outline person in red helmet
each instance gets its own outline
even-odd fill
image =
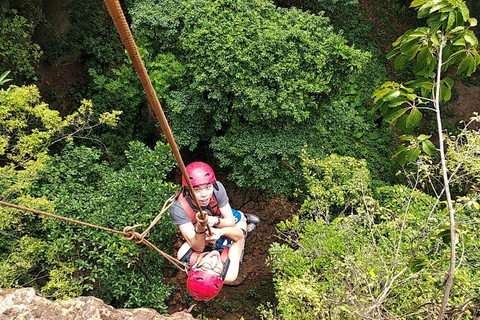
[[[260,221],[256,215],[246,215],[239,211],[231,208],[225,188],[216,178],[213,169],[207,164],[203,162],[193,162],[185,167],[196,197],[204,213],[208,214],[208,222],[212,231],[211,235],[206,234],[207,229],[200,229],[200,224],[196,224],[198,211],[191,198],[186,179],[182,176],[182,191],[170,209],[170,214],[174,224],[178,226],[186,241],[177,253],[178,259],[193,267],[190,272],[187,287],[192,288],[191,293],[194,298],[200,300],[205,300],[209,297],[213,298],[221,288],[219,284],[224,282],[228,284],[234,282],[237,277],[242,258],[245,239],[255,228],[256,224]],[[197,262],[202,262],[206,259],[215,259],[218,255],[214,253],[201,255],[209,252],[216,252],[223,254],[221,259],[216,259],[218,263],[222,262],[223,274],[219,277],[214,277],[208,270],[196,268]],[[210,293],[205,295],[206,290]],[[197,261],[200,256],[201,260]]]
[[[245,232],[240,226],[234,227],[227,227],[220,229],[212,228],[212,235],[205,235],[205,240],[214,243],[223,237],[229,239],[229,244],[222,248],[218,248],[214,249],[206,246],[204,252],[200,253],[184,247],[179,250],[179,255],[182,255],[182,261],[187,265],[191,266],[188,276],[187,283],[187,289],[191,296],[196,300],[207,301],[213,299],[220,291],[224,284],[230,284],[234,283],[238,275],[242,257]],[[244,227],[246,222],[243,222]]]
[[[260,220],[257,216],[251,214],[246,215],[239,211],[231,208],[226,190],[221,182],[216,179],[213,169],[207,164],[203,162],[192,162],[185,167],[193,188],[193,191],[202,208],[202,210],[208,214],[208,224],[212,227],[218,228],[231,227],[235,226],[240,221],[247,221],[248,226],[244,229],[251,234]],[[202,236],[195,232],[196,219],[195,215],[198,210],[190,196],[190,194],[185,177],[182,177],[182,188],[183,192],[179,195],[170,209],[170,214],[174,224],[178,226],[189,247],[196,251],[201,252],[204,247],[204,240]]]

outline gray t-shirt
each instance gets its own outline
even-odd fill
[[[170,208],[170,215],[175,225],[180,225],[191,222],[191,221],[187,213],[183,208],[180,202],[177,199]],[[224,186],[217,180],[218,190],[214,189],[213,196],[216,200],[219,208],[221,208],[228,204],[229,200]],[[209,213],[208,207],[202,207],[202,211],[204,210]],[[197,208],[193,207],[194,212],[198,212]]]

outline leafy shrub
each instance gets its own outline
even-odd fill
[[[285,319],[331,318],[352,319],[364,318],[389,319],[394,316],[407,318],[414,315],[423,318],[431,318],[437,315],[442,293],[443,280],[449,265],[450,237],[447,215],[437,199],[422,192],[401,185],[372,188],[371,193],[357,194],[358,201],[354,215],[336,217],[328,224],[322,219],[315,220],[297,216],[278,225],[278,229],[282,243],[273,243],[269,250],[269,263],[272,267],[278,301],[275,312],[271,308],[263,311],[264,316]],[[474,203],[469,206],[459,206],[457,211],[459,244],[464,250],[457,263],[459,275],[456,279],[449,304],[449,312],[453,315],[462,314],[473,319],[477,314],[473,301],[477,301],[477,289],[480,284],[477,262],[479,242],[478,237],[470,236],[478,232],[477,215],[473,216]],[[332,190],[343,185],[341,172],[337,171],[340,161],[326,158],[323,162],[319,160],[308,162],[305,171],[311,181],[307,190],[313,195],[310,201],[321,200],[333,207],[341,197],[324,198],[315,188],[324,185]],[[355,194],[358,187],[348,179],[344,192]],[[345,166],[346,176],[355,166],[353,161],[350,166]],[[357,168],[358,172],[365,170],[365,163]],[[373,186],[366,184],[364,190],[368,191]],[[336,181],[335,185],[330,186],[329,181]],[[342,159],[344,164],[352,159]]]
[[[364,197],[369,195],[370,178],[370,174],[366,166],[366,161],[348,157],[340,157],[333,154],[322,159],[312,159],[304,154],[303,167],[304,175],[307,181],[305,187],[308,191],[307,197],[303,203],[300,211],[311,218],[315,218],[322,217],[328,224],[331,218],[340,215],[348,215],[356,212],[356,207],[362,206],[362,202]]]
[[[39,45],[32,41],[33,29],[33,22],[29,20],[25,17],[19,14],[17,10],[8,8],[2,5],[0,9],[0,70],[11,70],[14,78],[19,79],[25,77],[28,79],[36,80],[35,65],[39,62],[42,52]]]
[[[254,186],[268,192],[283,192],[291,196],[295,187],[302,184],[300,151],[306,144],[312,153],[321,153],[323,145],[331,144],[340,150],[334,152],[367,155],[372,158],[372,170],[384,167],[389,134],[379,133],[365,107],[346,102],[340,103],[348,80],[369,61],[370,55],[346,45],[344,38],[334,32],[326,18],[309,14],[295,9],[277,9],[269,2],[222,1],[215,4],[207,1],[160,2],[153,0],[136,1],[129,11],[132,18],[132,27],[142,45],[142,53],[153,70],[161,70],[159,77],[152,76],[156,89],[165,100],[163,104],[178,146],[194,150],[200,143],[207,142],[222,166],[229,170],[229,177],[241,186]],[[359,94],[362,101],[369,93],[366,77],[361,77]],[[344,133],[353,130],[355,137],[346,137]],[[333,124],[328,122],[338,118],[343,119]]]
[[[155,149],[151,150],[141,143],[134,142],[126,153],[128,165],[116,172],[100,160],[101,154],[98,150],[82,147],[67,146],[61,155],[54,156],[45,170],[35,189],[41,195],[46,195],[55,202],[57,214],[101,226],[121,230],[125,227],[139,224],[146,229],[162,208],[163,202],[173,194],[175,185],[163,181],[174,165],[173,157],[168,147],[159,143]],[[47,238],[52,246],[50,255],[61,261],[67,261],[75,266],[75,276],[81,284],[84,293],[91,294],[102,299],[108,303],[120,307],[151,307],[162,311],[166,310],[165,301],[169,296],[173,288],[162,284],[163,274],[159,270],[168,267],[161,255],[147,247],[123,240],[118,235],[70,224],[57,220],[49,220]],[[171,252],[171,239],[176,230],[167,214],[148,235],[148,239],[161,250]]]

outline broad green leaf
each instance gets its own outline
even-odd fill
[[[419,156],[421,151],[420,147],[415,147],[410,150],[406,151],[405,152],[405,158],[404,158],[406,162],[403,164],[413,162],[418,159]]]
[[[407,118],[406,120],[406,124],[405,125],[407,130],[410,130],[417,126],[420,122],[422,118],[422,113],[416,108],[414,108],[410,113]]]
[[[392,43],[392,46],[395,47],[397,46],[402,42],[403,36],[399,36],[396,40],[396,41]],[[388,55],[387,54],[387,59],[389,55],[391,55],[395,50],[395,49]],[[399,53],[397,52],[399,51],[395,52],[395,54]]]
[[[428,139],[432,136],[430,135],[421,134],[418,136],[418,140],[421,141],[423,141]]]
[[[400,92],[401,93],[399,89],[392,89],[394,90],[390,90],[390,92],[384,96],[383,100],[388,101],[390,101],[400,96]]]
[[[465,3],[462,1],[458,7],[460,12],[461,12],[463,19],[465,22],[469,20],[469,11]]]
[[[428,89],[428,90],[432,89],[433,85],[433,83],[423,78],[421,78],[419,79],[413,80],[406,83],[407,84],[415,88],[421,88],[423,87]]]
[[[394,157],[392,155],[392,158],[396,160],[400,165],[403,165],[407,163],[408,161],[406,160],[407,152],[408,151],[403,151],[399,153]]]
[[[400,108],[400,109],[387,115],[385,118],[385,121],[392,123],[394,122],[408,110],[409,109],[404,108]]]
[[[440,87],[441,87],[441,101],[445,101],[446,102],[450,100],[451,98],[451,89],[447,87],[442,83]]]
[[[398,156],[404,151],[405,151],[406,147],[402,145],[401,145],[398,147],[397,148],[392,156],[392,158],[396,158]]]
[[[402,54],[402,55],[397,56],[397,59],[396,57],[394,65],[396,69],[404,69],[407,65],[407,61],[406,56]]]
[[[438,3],[431,7],[429,13],[430,11],[430,14],[434,12],[434,11],[438,11],[443,8],[449,5],[450,4],[443,2],[439,2],[441,3]]]
[[[414,101],[417,97],[417,95],[413,93],[414,94],[406,94],[405,97],[410,101]]]
[[[464,37],[460,37],[462,38],[459,38],[452,43],[452,45],[457,46],[465,46],[466,43]]]
[[[468,54],[460,63],[457,70],[457,74],[461,74],[468,70],[470,66],[473,62],[473,60],[470,55],[469,57]]]
[[[429,0],[414,0],[410,5],[411,9],[412,8],[420,6],[424,4],[428,1],[431,1]]]
[[[416,46],[412,46],[405,54],[407,60],[412,60],[415,56],[417,52],[421,49],[421,46],[419,45],[414,45]]]
[[[451,78],[447,77],[446,76],[443,80],[443,81],[448,88],[452,88],[454,84],[454,82]]]
[[[430,38],[430,39],[434,45],[439,46],[440,44],[439,40],[436,33],[433,33]]]
[[[466,33],[464,36],[464,38],[471,46],[476,47],[478,43],[478,41],[476,37],[471,33]]]
[[[452,30],[450,31],[453,33],[458,33],[464,31],[465,27],[463,26],[458,26],[456,27]]]
[[[435,155],[437,151],[433,143],[429,140],[426,140],[422,141],[422,148],[423,150],[426,154],[431,156]]]
[[[413,136],[411,135],[401,135],[399,138],[400,140],[405,141],[409,141],[413,140]]]
[[[399,131],[409,132],[408,131],[406,128],[406,121],[408,116],[409,115],[405,114],[398,118],[398,119],[395,126]]]
[[[399,106],[406,102],[407,100],[404,96],[400,96],[400,97],[395,98],[387,102],[389,107],[392,108]]]
[[[444,13],[439,15],[441,16],[439,18],[434,16],[430,17],[429,18],[427,22],[430,26],[430,33],[432,34],[436,34],[437,32],[443,24],[444,23],[442,22],[448,18],[448,14]],[[438,16],[438,14],[435,14],[435,16]]]
[[[423,47],[420,51],[417,56],[417,60],[422,62],[426,60],[430,56],[430,52],[428,47]]]
[[[455,16],[454,12],[450,11],[452,12],[449,12],[449,14],[448,18],[447,25],[446,29],[448,30],[454,25],[455,21]]]

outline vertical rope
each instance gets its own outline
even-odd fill
[[[121,7],[118,0],[104,0],[110,15],[119,33],[123,43],[133,63],[135,69],[145,91],[148,99],[154,111],[179,166],[183,176],[187,182],[189,188],[193,191],[193,187],[189,178],[184,164],[164,113],[153,87],[130,30]],[[194,192],[189,192],[193,200],[198,209],[203,221],[206,221],[206,214],[202,211],[201,206],[196,197]],[[202,227],[207,227],[209,233],[211,233],[208,223]]]

